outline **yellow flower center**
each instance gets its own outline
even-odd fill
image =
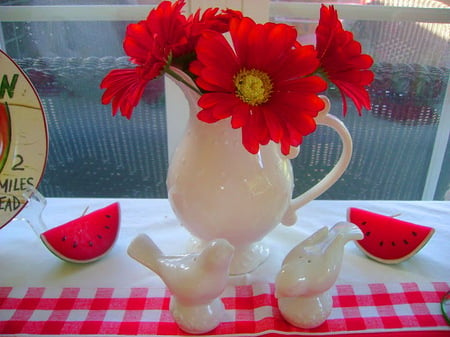
[[[235,76],[233,80],[236,87],[236,95],[244,102],[250,105],[255,106],[266,103],[269,99],[273,90],[273,86],[272,81],[268,74],[259,70],[255,69],[248,70],[246,69],[241,69]]]

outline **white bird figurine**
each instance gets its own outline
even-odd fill
[[[158,274],[171,293],[170,310],[176,322],[182,330],[194,334],[201,334],[212,330],[220,324],[225,313],[225,309],[220,297],[227,285],[230,265],[235,248],[227,241],[223,239],[212,240],[200,253],[176,256],[166,256],[146,234],[140,234],[129,244],[128,253],[131,257]]]
[[[293,248],[283,260],[281,269],[276,278],[275,285],[275,295],[278,300],[278,306],[282,315],[290,324],[302,328],[313,328],[322,324],[330,315],[332,307],[332,298],[329,290],[336,281],[341,268],[345,244],[351,240],[359,240],[363,238],[363,234],[357,226],[348,222],[339,222],[330,229],[325,226]]]

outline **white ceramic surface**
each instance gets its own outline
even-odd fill
[[[313,328],[322,324],[332,311],[332,300],[328,290],[333,286],[337,279],[341,268],[345,244],[349,241],[363,239],[363,234],[356,225],[346,222],[339,222],[331,228],[324,227],[317,231],[292,249],[283,260],[281,269],[276,277],[275,284],[275,295],[278,299],[278,306],[282,315],[291,324],[301,328]]]
[[[175,321],[181,329],[189,333],[198,334],[205,333],[212,330],[220,324],[225,313],[225,309],[220,297],[227,285],[228,281],[229,268],[234,249],[226,240],[220,239],[211,242],[198,254],[191,254],[179,256],[166,256],[146,234],[139,234],[130,244],[127,251],[130,256],[159,275],[171,293],[170,311]]]

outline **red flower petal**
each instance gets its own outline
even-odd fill
[[[238,55],[238,59],[240,60],[240,66],[248,63],[248,51],[250,48],[250,44],[248,40],[249,32],[255,27],[256,23],[249,18],[244,18],[241,20],[233,19],[230,23],[230,33],[236,55]]]
[[[211,116],[210,120],[213,117],[216,121],[230,117],[232,113],[235,102],[232,98],[230,94],[226,93],[206,93],[201,96],[197,104],[202,108],[210,111]]]
[[[303,135],[307,135],[315,131],[316,129],[316,124],[315,120],[312,116],[304,114],[294,114],[293,118],[292,116],[293,123],[290,124],[291,127],[296,129],[297,131]]]
[[[354,40],[352,33],[344,30],[336,12],[333,6],[327,7],[322,5],[320,13],[320,17],[319,24],[316,30],[316,47],[320,61],[321,66],[328,80],[335,84],[342,94],[343,106],[343,113],[346,114],[347,108],[346,97],[348,97],[354,102],[355,106],[360,114],[362,108],[370,109],[370,98],[366,91],[365,86],[369,85],[373,79],[373,73],[368,69],[372,65],[373,61],[369,55],[361,54],[361,47],[360,43]]]
[[[242,14],[241,12],[228,9],[223,11],[220,14],[218,8],[207,8],[202,15],[200,10],[198,10],[188,18],[188,23],[189,21],[191,31],[190,34],[194,36],[199,36],[208,30],[217,31],[215,32],[223,33],[227,32],[229,28],[229,21],[233,18],[242,18]]]
[[[271,109],[264,109],[262,108],[264,114],[265,122],[269,131],[270,137],[274,142],[278,142],[280,141],[282,137],[284,132],[283,127],[279,118],[275,112]]]
[[[102,96],[102,104],[108,104],[112,102],[113,106],[113,115],[116,115],[118,109],[120,109],[122,115],[130,119],[134,108],[138,103],[142,95],[148,81],[141,77],[137,68],[131,69],[113,70],[102,80],[100,87],[106,90]]]
[[[142,21],[136,24],[132,24],[128,25],[126,30],[126,34],[123,45],[125,51],[136,63],[141,65],[144,64],[147,58],[147,54],[149,51],[149,45],[153,45],[153,37],[147,29],[146,21]]]
[[[264,145],[268,143],[270,139],[270,136],[264,120],[263,114],[258,107],[254,107],[252,113],[252,118],[249,118],[248,122],[244,125],[242,129],[242,133],[246,132],[250,136],[254,137],[254,140],[249,142],[250,146],[255,140],[259,144]],[[244,142],[244,146],[247,147],[245,143]]]
[[[242,129],[242,142],[247,151],[251,153],[251,154],[255,154],[258,153],[259,149],[259,143],[257,135],[254,128],[247,124],[247,125],[243,126]]]
[[[210,67],[208,68],[203,68],[201,74],[203,79],[208,79],[208,84],[212,85],[216,90],[221,91],[225,91],[230,92],[234,90],[234,86],[233,79],[230,74],[226,72],[226,69],[220,69],[216,67]]]
[[[279,79],[283,78],[285,79],[296,78],[306,76],[311,74],[315,72],[319,66],[319,62],[316,51],[315,51],[313,46],[302,46],[295,42],[295,47],[292,52],[288,54],[283,62],[279,64],[278,70],[273,69],[273,74],[274,78]],[[283,63],[291,65],[287,68]]]
[[[235,105],[229,102],[231,101],[229,100],[233,101],[234,96],[228,93],[218,92],[213,92],[211,93],[206,93],[201,96],[198,101],[198,105],[202,108],[210,108],[217,105],[226,104],[226,105],[230,104]]]
[[[209,32],[204,34],[198,42],[196,46],[197,60],[207,66],[214,66],[220,68],[224,68],[224,67],[230,71],[237,69],[237,65],[236,58],[234,52],[222,34],[215,32]],[[222,57],[217,58],[218,53]]]
[[[190,71],[197,75],[201,75],[198,85],[204,89],[209,91],[232,90],[232,86],[233,74],[236,73],[239,68],[236,57],[231,47],[222,34],[215,32],[209,32],[208,34],[204,34],[197,44],[196,50],[198,61],[191,63]],[[217,54],[222,55],[217,59]]]
[[[275,95],[273,99],[274,103],[285,108],[288,107],[294,111],[298,113],[299,112],[307,113],[311,112],[315,112],[315,115],[324,108],[324,103],[322,99],[312,92],[297,93],[287,92],[280,92]],[[301,101],[301,104],[298,103]]]
[[[293,91],[301,93],[308,92],[313,92],[317,93],[326,90],[327,84],[321,77],[317,76],[309,76],[311,77],[291,79],[285,81],[281,81],[277,83],[277,91]]]
[[[245,125],[246,125],[250,118],[250,112],[248,106],[244,105],[239,102],[239,104],[235,104],[232,114],[231,124],[233,128],[238,129],[236,128],[241,128]]]
[[[303,135],[305,135],[293,126],[294,125],[288,124],[287,127],[287,132],[289,136],[289,145],[295,147],[301,145],[301,144],[303,140]],[[285,154],[285,155],[289,154],[289,152],[283,154]]]

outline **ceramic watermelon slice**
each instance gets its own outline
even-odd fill
[[[8,156],[11,140],[11,124],[9,111],[6,103],[0,103],[0,172],[1,172],[6,162]]]
[[[417,253],[429,240],[434,232],[433,228],[428,227],[400,220],[393,217],[379,214],[356,208],[349,208],[347,214],[347,220],[358,226],[364,234],[364,239],[355,242],[358,247],[369,257],[379,262],[389,264],[394,264],[399,263],[408,259]]]
[[[120,210],[119,203],[116,202],[108,206],[46,231],[39,235],[41,239],[48,249],[58,257],[66,261],[76,263],[87,263],[95,261],[104,256],[112,247],[118,235],[120,223]]]

